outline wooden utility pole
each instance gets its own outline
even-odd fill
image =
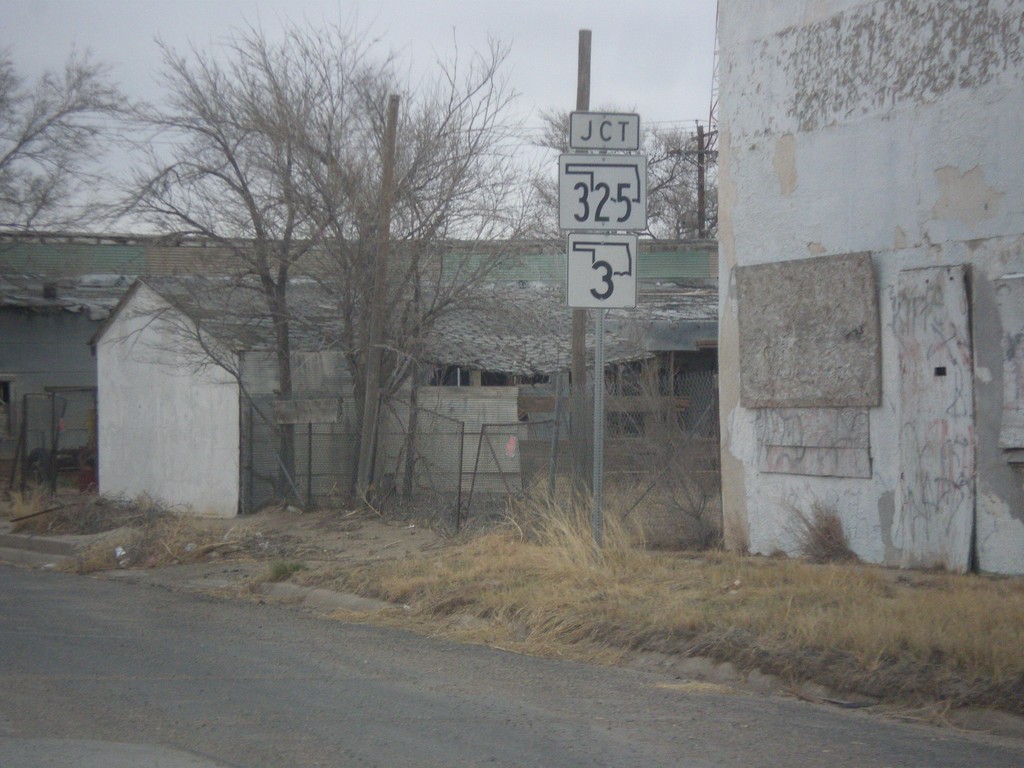
[[[585,339],[588,310],[576,308],[572,310],[571,347],[571,402],[570,415],[571,421],[573,486],[576,491],[587,494],[591,491],[592,469],[592,431],[586,428],[591,412],[588,407],[587,388],[587,367]],[[579,33],[578,54],[577,111],[590,111],[591,30],[580,29]]]
[[[374,264],[372,292],[365,358],[365,384],[359,460],[356,490],[361,495],[367,494],[373,479],[373,468],[380,396],[380,381],[382,353],[384,306],[387,294],[387,262],[389,253],[391,213],[393,197],[394,175],[399,95],[390,95],[384,136],[381,199],[378,229],[378,241]]]
[[[698,237],[702,239],[706,238],[707,231],[706,226],[706,183],[705,179],[706,167],[706,159],[705,136],[703,127],[697,124],[697,179]]]

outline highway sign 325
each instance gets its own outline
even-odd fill
[[[623,155],[566,154],[559,157],[559,225],[561,229],[571,231],[642,230],[647,228],[646,157],[642,155]]]

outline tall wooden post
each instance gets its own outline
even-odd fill
[[[697,124],[697,197],[698,219],[697,234],[699,238],[704,239],[707,233],[706,224],[706,157],[705,136],[703,127]]]
[[[588,310],[576,308],[572,310],[571,349],[571,403],[570,416],[571,420],[573,487],[577,492],[589,494],[591,490],[592,470],[592,431],[586,428],[591,413],[588,407],[586,350],[585,339]],[[591,30],[580,29],[579,33],[578,54],[577,111],[590,111]]]
[[[361,496],[366,494],[373,480],[373,462],[375,451],[380,394],[384,306],[387,294],[387,264],[390,241],[390,230],[399,99],[399,95],[391,95],[389,99],[388,112],[384,135],[381,200],[378,230],[378,241],[374,263],[373,283],[365,360],[365,385],[358,471],[356,490]]]

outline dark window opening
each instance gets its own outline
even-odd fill
[[[546,384],[551,380],[549,376],[540,374],[532,375],[522,375],[483,371],[481,374],[481,386],[516,386]]]
[[[13,434],[12,422],[13,418],[11,402],[12,394],[12,381],[0,381],[0,436],[6,437]]]

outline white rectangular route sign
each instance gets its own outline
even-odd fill
[[[638,114],[629,113],[570,112],[569,147],[574,150],[635,151],[640,148],[640,120]]]
[[[559,227],[568,231],[621,230],[642,230],[647,228],[647,174],[646,157],[642,155],[616,155],[566,154],[559,157]]]
[[[567,249],[567,306],[575,308],[636,308],[636,277],[639,236],[596,233],[592,234],[569,234]]]

